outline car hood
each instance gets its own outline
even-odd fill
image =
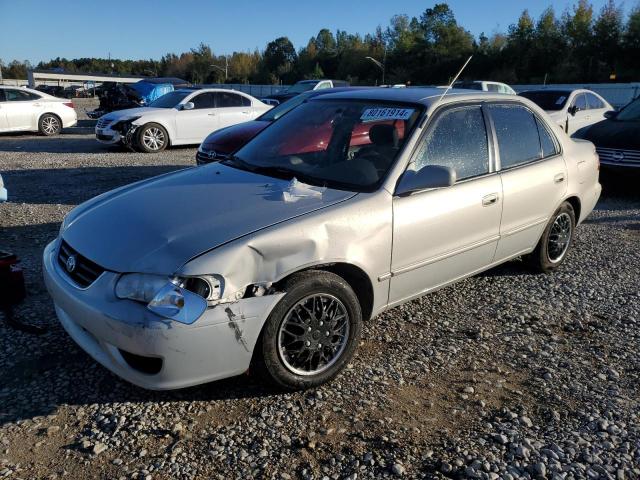
[[[291,182],[237,169],[221,164],[211,164],[202,167],[187,169],[122,188],[113,194],[105,194],[78,207],[62,234],[65,241],[79,253],[108,270],[119,272],[131,272],[172,274],[191,259],[223,244],[270,226],[351,198],[357,193],[326,188],[320,196],[309,196],[285,201],[283,194]]]
[[[608,119],[597,123],[588,128],[580,137],[595,143],[596,147],[625,149],[634,150],[640,150],[640,121],[619,121]]]
[[[232,152],[243,146],[258,133],[268,126],[271,122],[266,121],[254,120],[227,127],[216,131],[208,135],[202,144],[202,150],[214,150],[219,153],[227,154]]]
[[[104,115],[103,119],[114,120],[121,120],[137,116],[141,116],[145,114],[154,112],[165,111],[170,110],[164,108],[142,107],[136,107],[138,108],[133,108],[115,111]]]

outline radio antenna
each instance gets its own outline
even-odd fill
[[[454,84],[462,73],[471,60],[473,56],[470,56],[456,75],[451,82],[447,87],[444,92],[440,97],[433,107],[434,108],[439,104],[448,92],[451,88],[452,89]]]

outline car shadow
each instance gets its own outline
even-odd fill
[[[7,170],[1,172],[5,185],[9,192],[9,201],[15,203],[54,204],[76,205],[105,192],[127,184],[180,169],[189,167],[184,165],[155,165],[149,166],[91,167],[74,168]],[[43,179],[46,179],[46,188],[36,187],[43,184]]]

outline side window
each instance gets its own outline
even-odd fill
[[[586,95],[588,104],[590,109],[601,109],[606,108],[604,104],[598,97],[591,93],[587,93]]]
[[[455,169],[458,180],[481,175],[489,172],[489,155],[487,135],[483,114],[480,106],[473,106],[447,110],[435,119],[416,155],[414,169],[419,170],[427,165],[437,165],[450,167]]]
[[[239,107],[243,106],[242,96],[233,93],[221,92],[216,92],[216,107],[220,108]]]
[[[491,83],[487,83],[487,91],[494,92],[501,92],[500,86],[496,84]]]
[[[584,94],[581,94],[577,95],[573,102],[573,105],[577,107],[579,111],[583,111],[588,109],[588,106],[586,101],[586,97]]]
[[[6,101],[5,100],[5,91],[4,89],[0,89],[0,102]]]
[[[215,106],[213,93],[209,92],[205,92],[193,97],[190,101],[194,103],[194,109],[203,109],[214,108]]]
[[[331,83],[329,82],[323,81],[325,82],[320,82],[318,86],[314,89],[317,90],[322,89],[331,88]]]
[[[36,100],[40,98],[40,97],[27,91],[10,89],[6,89],[5,92],[7,101],[25,101]]]
[[[549,157],[558,153],[558,149],[556,143],[553,139],[552,135],[548,129],[541,120],[536,117],[536,122],[538,129],[538,131],[542,153],[543,158]]]
[[[489,108],[494,125],[499,148],[501,168],[506,169],[540,159],[540,141],[535,116],[527,109],[518,105],[491,105]]]
[[[242,106],[251,106],[251,101],[248,97],[242,96],[240,96],[240,97],[242,101]]]

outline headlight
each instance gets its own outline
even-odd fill
[[[218,275],[207,275],[205,276],[184,278],[182,284],[183,287],[203,297],[209,302],[216,302],[222,298],[224,290],[224,280],[222,276]]]
[[[171,280],[165,276],[142,274],[125,274],[117,282],[115,292],[118,298],[135,300],[147,304],[147,308],[158,315],[167,318],[186,324],[192,324],[203,314],[207,307],[207,300],[203,297],[184,288],[177,279]]]
[[[116,285],[115,292],[117,297],[123,299],[129,299],[147,303],[151,301],[156,295],[158,291],[170,281],[169,277],[156,275],[142,274],[124,274],[118,281]]]

